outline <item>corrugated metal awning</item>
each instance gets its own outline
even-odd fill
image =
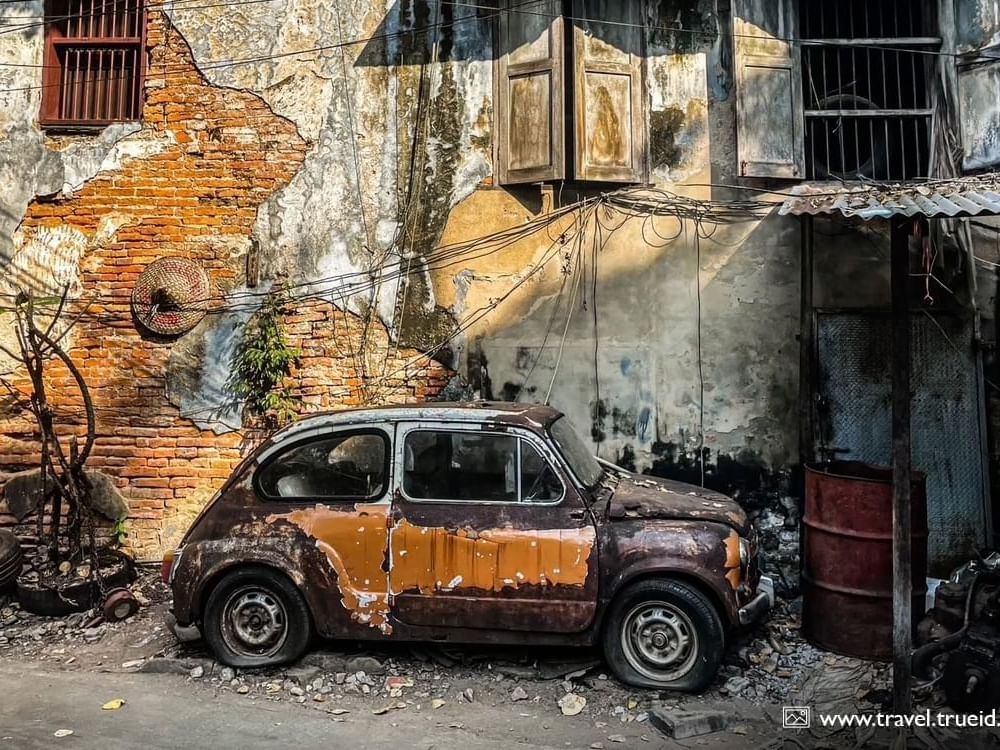
[[[903,183],[892,185],[877,185],[833,183],[809,183],[796,186],[778,210],[780,215],[813,215],[834,214],[865,219],[887,219],[898,216],[911,217],[942,218],[1000,215],[1000,174],[992,173],[985,175],[917,183]]]

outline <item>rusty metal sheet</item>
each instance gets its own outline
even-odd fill
[[[904,217],[949,218],[994,215],[1000,215],[1000,175],[985,175],[913,184],[879,185],[828,183],[812,183],[795,186],[780,207],[778,215],[814,215],[835,214],[867,220]]]

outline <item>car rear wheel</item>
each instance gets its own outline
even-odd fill
[[[307,604],[298,590],[284,575],[266,568],[246,568],[229,573],[215,586],[208,598],[203,623],[203,634],[219,661],[234,667],[259,667],[283,664],[297,660],[308,647],[312,632],[311,619]]]
[[[640,687],[686,691],[697,691],[706,687],[716,675],[724,650],[725,635],[721,619],[710,601],[698,590],[684,583],[669,579],[651,579],[638,582],[624,590],[615,600],[604,630],[604,652],[610,668],[622,682]]]

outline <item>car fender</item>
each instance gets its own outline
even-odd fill
[[[635,519],[603,525],[605,539],[602,548],[602,569],[607,572],[602,581],[601,591],[602,611],[606,610],[623,588],[641,579],[656,577],[669,577],[689,583],[705,595],[716,608],[725,625],[732,626],[739,620],[736,592],[739,582],[732,572],[739,573],[739,537],[733,529],[723,524],[679,520]]]
[[[612,579],[607,588],[605,604],[601,609],[602,613],[609,611],[607,605],[623,590],[634,582],[652,578],[669,578],[691,584],[708,598],[719,614],[725,626],[729,627],[738,623],[738,608],[734,593],[723,576],[715,576],[694,562],[680,558],[665,556],[639,562],[620,572]]]
[[[254,539],[238,536],[231,536],[223,539],[199,541],[185,546],[176,565],[172,586],[174,597],[174,614],[181,626],[199,622],[210,591],[225,574],[236,569],[257,566],[269,567],[287,576],[303,595],[316,623],[323,621],[329,603],[323,601],[322,591],[329,590],[322,584],[329,574],[326,566],[318,565],[309,547],[300,543],[282,544],[280,539],[266,537]]]

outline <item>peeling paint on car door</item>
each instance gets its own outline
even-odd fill
[[[503,429],[502,434],[528,441],[544,457],[565,488],[561,501],[547,503],[489,500],[484,498],[442,499],[415,499],[407,495],[404,478],[413,459],[406,456],[406,435],[416,430],[457,431],[480,436],[489,434],[480,427],[439,425],[402,425],[397,435],[395,484],[390,521],[390,558],[389,587],[393,615],[402,622],[413,625],[487,629],[530,630],[544,632],[580,632],[591,623],[596,613],[598,552],[594,525],[583,499],[563,473],[543,440],[526,430]]]

